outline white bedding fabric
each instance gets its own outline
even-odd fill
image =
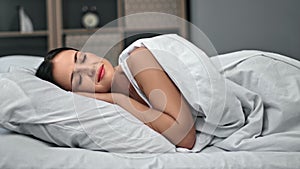
[[[7,169],[27,168],[38,169],[69,169],[73,168],[88,169],[112,169],[146,169],[151,168],[156,169],[160,168],[169,169],[218,169],[222,168],[239,169],[294,169],[300,167],[300,152],[248,152],[244,151],[238,152],[225,152],[215,148],[208,148],[199,153],[166,153],[160,154],[154,153],[150,154],[144,153],[130,153],[126,154],[122,153],[114,153],[88,150],[75,148],[57,147],[27,136],[12,133],[4,131],[0,130],[0,168]]]
[[[14,72],[4,73],[0,73],[0,127],[8,129],[23,134],[29,134],[48,142],[61,146],[77,147],[94,150],[129,153],[136,152],[175,152],[175,146],[161,135],[145,125],[129,113],[117,105],[79,95],[63,90],[52,84],[38,78],[27,71],[15,70]]]
[[[300,151],[300,92],[300,62],[296,60],[281,55],[268,52],[254,51],[243,51],[222,55],[212,59],[213,62],[220,61],[222,65],[219,70],[228,80],[228,88],[231,88],[234,93],[241,103],[246,121],[242,127],[225,139],[214,140],[214,145],[228,150],[273,151]]]
[[[196,119],[197,141],[192,151],[195,152],[201,151],[205,146],[213,145],[226,150],[233,151],[300,151],[300,62],[277,54],[257,51],[245,51],[219,56],[209,59],[204,52],[186,40],[174,34],[170,34],[156,37],[138,40],[122,52],[119,61],[127,76],[142,98],[149,103],[147,99],[141,91],[132,77],[127,65],[126,60],[130,51],[136,47],[144,46],[148,48],[179,89],[193,109],[193,114]],[[189,151],[179,148],[178,151]]]
[[[4,56],[0,57],[0,73],[8,72],[13,69],[18,67],[19,69],[20,67],[23,68],[27,69],[30,71],[35,71],[43,60],[43,57],[39,56],[20,55],[10,55],[8,56]]]
[[[12,55],[0,58],[0,126],[19,133],[32,135],[47,142],[53,143],[59,146],[77,147],[94,150],[129,153],[146,152],[150,153],[167,152],[175,152],[175,146],[169,142],[166,138],[145,125],[125,110],[116,105],[101,101],[81,96],[61,89],[55,85],[40,79],[34,75],[36,69],[44,59],[42,57],[38,57],[22,55]]]

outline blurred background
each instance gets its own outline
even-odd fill
[[[194,42],[198,40],[195,34],[195,30],[191,30],[189,25],[181,24],[175,24],[171,21],[158,21],[162,18],[149,17],[145,19],[137,18],[134,19],[130,18],[122,20],[117,19],[137,13],[146,12],[158,12],[174,15],[190,22],[199,28],[210,40],[219,54],[247,49],[251,49],[267,51],[278,53],[300,60],[300,0],[0,0],[0,56],[23,54],[24,55],[44,56],[48,50],[59,47],[66,46],[81,48],[93,33],[99,29],[104,27],[105,36],[101,36],[101,39],[95,42],[91,47],[100,50],[100,48],[107,48],[112,45],[114,39],[124,39],[117,44],[112,52],[116,55],[132,42],[137,39],[143,37],[150,37],[157,34],[172,33],[176,33]],[[24,24],[30,27],[30,24],[33,29],[24,29]],[[20,7],[24,10],[22,14]],[[115,62],[116,58],[111,58]]]

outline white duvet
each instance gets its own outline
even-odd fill
[[[142,98],[151,106],[147,99],[138,87],[127,66],[126,61],[129,52],[136,47],[143,46],[148,48],[182,93],[192,108],[196,126],[197,134],[197,138],[196,143],[192,151],[195,152],[201,151],[205,146],[212,145],[225,150],[234,151],[240,151],[244,150],[253,151],[300,151],[300,64],[298,61],[276,54],[258,51],[243,51],[216,56],[211,58],[207,57],[205,53],[191,43],[176,35],[171,34],[151,38],[138,40],[121,53],[119,61],[127,76]],[[189,151],[179,147],[177,151]]]

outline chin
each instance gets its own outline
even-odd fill
[[[110,92],[110,85],[107,85],[107,87],[101,86],[96,86],[95,89],[95,93],[106,93]]]

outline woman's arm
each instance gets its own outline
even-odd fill
[[[192,148],[195,141],[195,133],[194,123],[189,105],[187,103],[176,86],[162,68],[148,49],[143,47],[136,49],[132,52],[127,60],[127,63],[130,70],[139,86],[149,100],[153,108],[153,110],[135,101],[131,101],[132,105],[131,107],[143,111],[143,118],[145,118],[145,122],[150,124],[152,128],[166,137],[174,144],[181,147]],[[128,103],[124,105],[128,111],[131,110]]]
[[[185,112],[185,105],[182,111],[177,113],[181,116],[178,115],[177,119],[166,113],[155,109],[150,108],[125,95],[118,93],[93,93],[77,92],[78,94],[94,98],[115,104],[116,104],[123,108],[129,112],[145,124],[154,130],[160,133],[168,139],[169,141],[178,146],[190,149],[193,147],[195,140],[195,130],[192,118],[190,118],[185,114],[190,112],[189,111]]]
[[[127,61],[130,70],[142,91],[143,91],[148,98],[153,108],[151,108],[129,97],[119,93],[80,93],[89,97],[94,97],[97,99],[106,101],[112,103],[117,104],[132,114],[141,121],[164,136],[171,142],[177,146],[191,149],[195,142],[195,132],[194,122],[190,111],[190,107],[182,96],[180,92],[160,66],[151,53],[145,48],[139,48],[131,53]]]

